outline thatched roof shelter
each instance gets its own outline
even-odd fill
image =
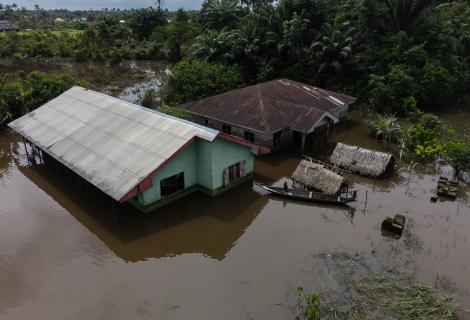
[[[369,176],[377,178],[382,176],[391,170],[394,166],[395,160],[392,154],[358,147],[341,143],[338,143],[333,152],[330,158],[331,163],[345,169],[365,176]]]
[[[321,191],[330,194],[337,194],[341,189],[341,187],[345,181],[344,177],[328,169],[324,166],[322,164],[307,160],[302,160],[297,168],[293,174],[292,178],[296,181],[301,183],[307,186]]]

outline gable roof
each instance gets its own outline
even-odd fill
[[[179,107],[191,113],[266,133],[272,133],[287,128],[306,133],[311,132],[316,124],[326,116],[337,122],[341,113],[347,109],[347,105],[354,102],[356,98],[286,79],[279,79],[235,90],[200,100],[183,104]]]
[[[9,22],[5,20],[0,20],[0,30],[19,30],[19,29],[16,25]]]
[[[78,87],[74,87],[35,110],[10,123],[10,127],[104,192],[116,200],[120,200],[138,185],[148,176],[163,165],[197,137],[211,142],[219,135],[218,131],[142,107],[96,92]]]

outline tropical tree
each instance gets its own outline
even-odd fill
[[[415,32],[419,27],[423,25],[427,18],[435,14],[438,4],[444,2],[443,0],[364,0],[363,5],[364,20],[367,26],[372,30],[383,31],[391,33],[397,33],[401,31],[411,34]]]
[[[128,22],[129,26],[137,37],[142,40],[148,38],[152,33],[154,29],[158,26],[167,25],[167,19],[166,15],[164,11],[158,9],[156,10],[152,8],[147,8],[145,9],[141,9],[133,10],[129,17]]]
[[[242,8],[239,5],[238,1],[234,0],[207,0],[202,4],[201,15],[201,19],[203,27],[207,29],[214,29],[219,30],[226,29],[230,29],[234,28],[238,23],[242,12]]]
[[[322,31],[317,40],[311,44],[311,51],[313,52],[314,56],[319,63],[318,73],[322,74],[324,73],[333,71],[337,74],[341,74],[344,65],[351,61],[353,54],[353,48],[352,50],[354,28],[350,27],[348,21],[339,26],[333,25],[327,23],[323,25]]]
[[[230,66],[226,66],[219,64],[196,60],[190,62],[186,61],[182,61],[176,64],[172,71],[172,74],[168,76],[164,89],[165,99],[166,102],[176,104],[183,103],[200,99],[236,88],[243,83],[242,75],[237,68]]]

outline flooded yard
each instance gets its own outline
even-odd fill
[[[136,101],[139,95],[143,94],[146,89],[153,88],[159,88],[161,84],[161,80],[168,72],[168,67],[164,62],[148,61],[124,61],[119,64],[115,65],[98,62],[78,62],[52,58],[50,59],[35,61],[28,60],[28,61],[9,59],[0,59],[0,74],[4,74],[8,79],[12,79],[16,77],[18,72],[25,71],[23,72],[39,71],[54,75],[68,74],[78,79],[86,81],[91,89],[109,94],[131,102]]]
[[[20,136],[3,130],[0,134],[0,250],[0,319],[108,319],[293,319],[296,289],[300,284],[308,291],[328,292],[343,297],[348,293],[347,278],[363,272],[377,272],[394,269],[414,272],[419,280],[442,291],[456,295],[461,309],[470,309],[470,235],[470,188],[468,183],[460,186],[457,200],[432,203],[430,197],[436,186],[439,175],[452,176],[451,168],[429,165],[410,168],[404,163],[393,177],[383,180],[374,180],[353,175],[349,175],[351,189],[359,190],[358,201],[347,207],[336,207],[281,200],[265,196],[249,182],[216,198],[195,194],[150,214],[142,214],[128,206],[119,207],[117,223],[113,221],[109,199],[89,186],[79,184],[75,176],[62,167],[35,167],[28,165]],[[294,150],[276,154],[258,158],[255,167],[255,180],[282,185],[284,177],[291,176],[301,157]],[[356,121],[349,121],[344,131],[336,136],[335,140],[381,149],[383,145],[369,137],[365,126]],[[408,217],[403,236],[398,240],[382,235],[380,226],[384,218],[399,213]],[[462,320],[470,317],[460,311]]]

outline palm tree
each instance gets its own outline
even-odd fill
[[[227,29],[231,29],[237,26],[242,10],[237,1],[233,0],[208,0],[203,3],[201,11],[202,22],[205,29],[214,29],[218,30]]]
[[[413,33],[417,28],[423,24],[427,17],[431,16],[433,14],[439,3],[443,3],[443,0],[368,0],[364,2],[364,6],[366,14],[365,18],[372,27],[388,32],[395,33],[402,31],[409,33]]]
[[[332,70],[338,74],[342,73],[343,66],[352,59],[352,50],[353,40],[352,35],[355,31],[353,27],[349,27],[349,23],[344,23],[339,27],[333,26],[327,23],[322,26],[322,31],[317,41],[311,44],[311,50],[313,53],[320,66],[318,71],[320,74]]]
[[[156,0],[155,3],[157,7],[158,11],[159,9],[160,11],[165,4],[165,0]]]
[[[233,62],[235,58],[234,53],[236,52],[235,45],[238,40],[238,35],[236,31],[221,31],[209,30],[196,38],[189,50],[189,59],[200,59],[211,62],[215,61],[226,62]]]

